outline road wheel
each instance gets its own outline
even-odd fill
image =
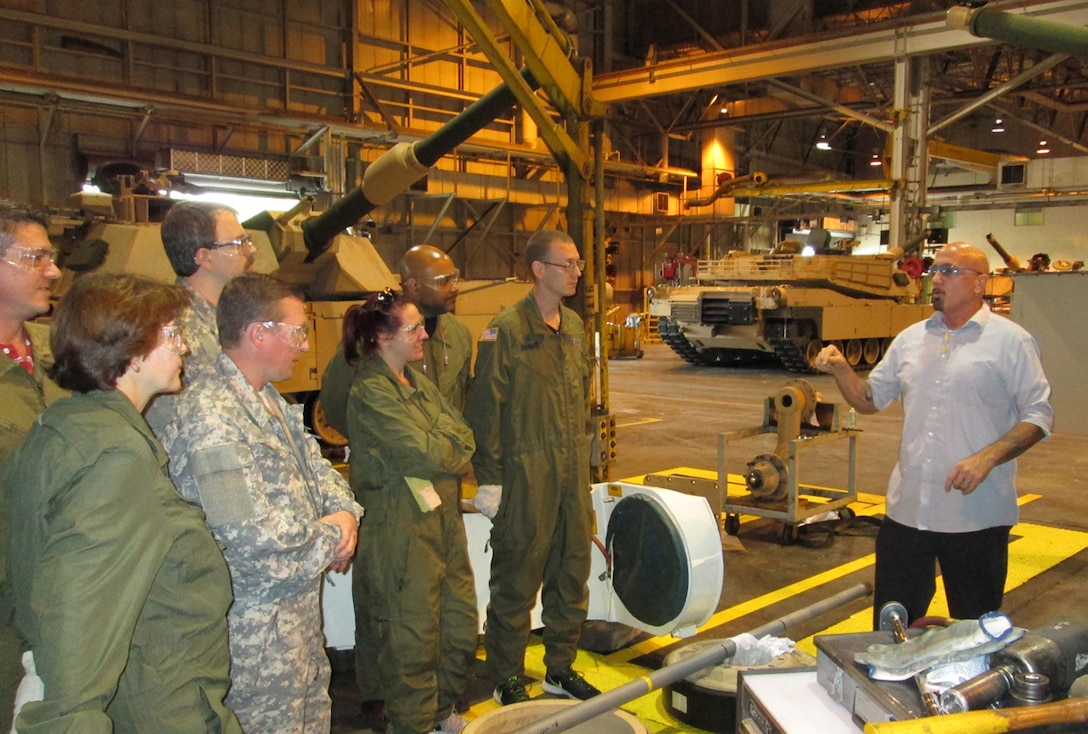
[[[864,341],[863,350],[863,357],[866,364],[873,365],[879,361],[881,354],[881,344],[879,339],[869,338]]]
[[[813,338],[809,341],[805,350],[805,357],[809,365],[813,369],[815,369],[815,360],[819,353],[823,348],[823,343],[818,339]]]
[[[852,367],[856,367],[861,361],[863,354],[863,347],[861,341],[856,339],[850,339],[845,344],[844,356],[848,364]]]
[[[348,439],[328,423],[317,391],[308,396],[304,404],[304,420],[307,427],[327,446],[338,448],[348,446]]]

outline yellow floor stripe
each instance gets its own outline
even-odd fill
[[[645,419],[640,419],[629,422],[619,423],[615,426],[618,428],[625,428],[662,422],[663,419],[657,418],[643,418]]]
[[[1010,544],[1010,568],[1006,591],[1011,590],[1088,547],[1088,533],[1022,523],[1014,528],[1013,533],[1019,537]],[[603,690],[610,690],[626,683],[646,676],[646,668],[630,661],[676,643],[677,639],[670,636],[659,636],[607,656],[580,650],[575,665],[593,683]],[[876,559],[873,553],[715,613],[699,631],[704,632],[871,566]],[[654,734],[673,734],[699,731],[672,718],[664,708],[661,691],[655,691],[625,704],[622,708],[636,717]],[[867,608],[818,634],[835,634],[866,631],[871,628],[871,610]],[[859,492],[858,501],[850,506],[858,515],[874,515],[884,513],[884,496]],[[526,654],[526,673],[538,680],[542,680],[545,670],[542,644],[536,642],[528,647]],[[685,475],[714,479],[717,473],[697,469],[679,468],[660,473]],[[941,588],[930,609],[934,615],[947,615],[947,605]],[[473,718],[498,707],[493,701],[488,700],[472,707],[469,717]],[[800,648],[815,654],[810,636],[797,644]],[[1018,499],[1021,505],[1039,499],[1041,495],[1029,494]],[[535,697],[543,692],[534,684],[529,693]],[[641,477],[623,480],[630,482],[641,482]]]
[[[1014,526],[1013,534],[1019,537],[1011,542],[1009,548],[1009,569],[1004,591],[1008,593],[1062,562],[1088,548],[1088,533],[1025,523]],[[867,608],[815,634],[845,634],[871,631],[872,627],[872,608]],[[949,612],[943,585],[939,580],[935,595],[930,607],[930,614],[934,616],[948,616]],[[814,635],[798,641],[798,648],[815,655]]]

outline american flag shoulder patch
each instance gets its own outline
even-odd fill
[[[497,337],[497,328],[492,327],[486,329],[482,332],[480,336],[479,341],[495,341]]]

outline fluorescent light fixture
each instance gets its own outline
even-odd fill
[[[831,150],[831,145],[827,138],[826,133],[821,131],[818,139],[815,145],[817,149],[826,151],[827,150]]]
[[[1037,154],[1046,154],[1050,153],[1050,149],[1046,140],[1040,140],[1038,147],[1036,151]]]
[[[1003,125],[1003,120],[1000,118],[996,118],[993,126],[991,130],[992,133],[1002,133],[1006,130]]]
[[[882,165],[882,161],[878,153],[874,153],[870,161],[869,165],[873,167],[878,167]]]

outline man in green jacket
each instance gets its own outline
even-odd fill
[[[21,642],[12,622],[12,610],[5,583],[10,525],[6,490],[3,484],[3,471],[35,419],[52,402],[67,393],[46,377],[45,368],[52,363],[48,327],[28,321],[49,311],[52,284],[61,274],[54,262],[54,250],[47,233],[48,220],[45,212],[14,202],[0,199],[0,357],[0,463],[0,730],[9,731],[15,692],[22,674],[20,660]]]
[[[476,436],[477,450],[473,462],[479,487],[474,503],[495,522],[491,537],[492,563],[485,643],[488,676],[497,683],[493,697],[504,705],[527,700],[528,694],[520,680],[530,628],[530,615],[538,590],[542,591],[546,677],[542,686],[546,692],[584,700],[600,692],[571,669],[587,612],[591,541],[589,369],[583,322],[575,312],[562,305],[562,299],[575,293],[584,265],[570,236],[555,230],[540,230],[529,239],[524,258],[535,282],[529,296],[497,316],[479,339],[474,381],[465,415]]]

